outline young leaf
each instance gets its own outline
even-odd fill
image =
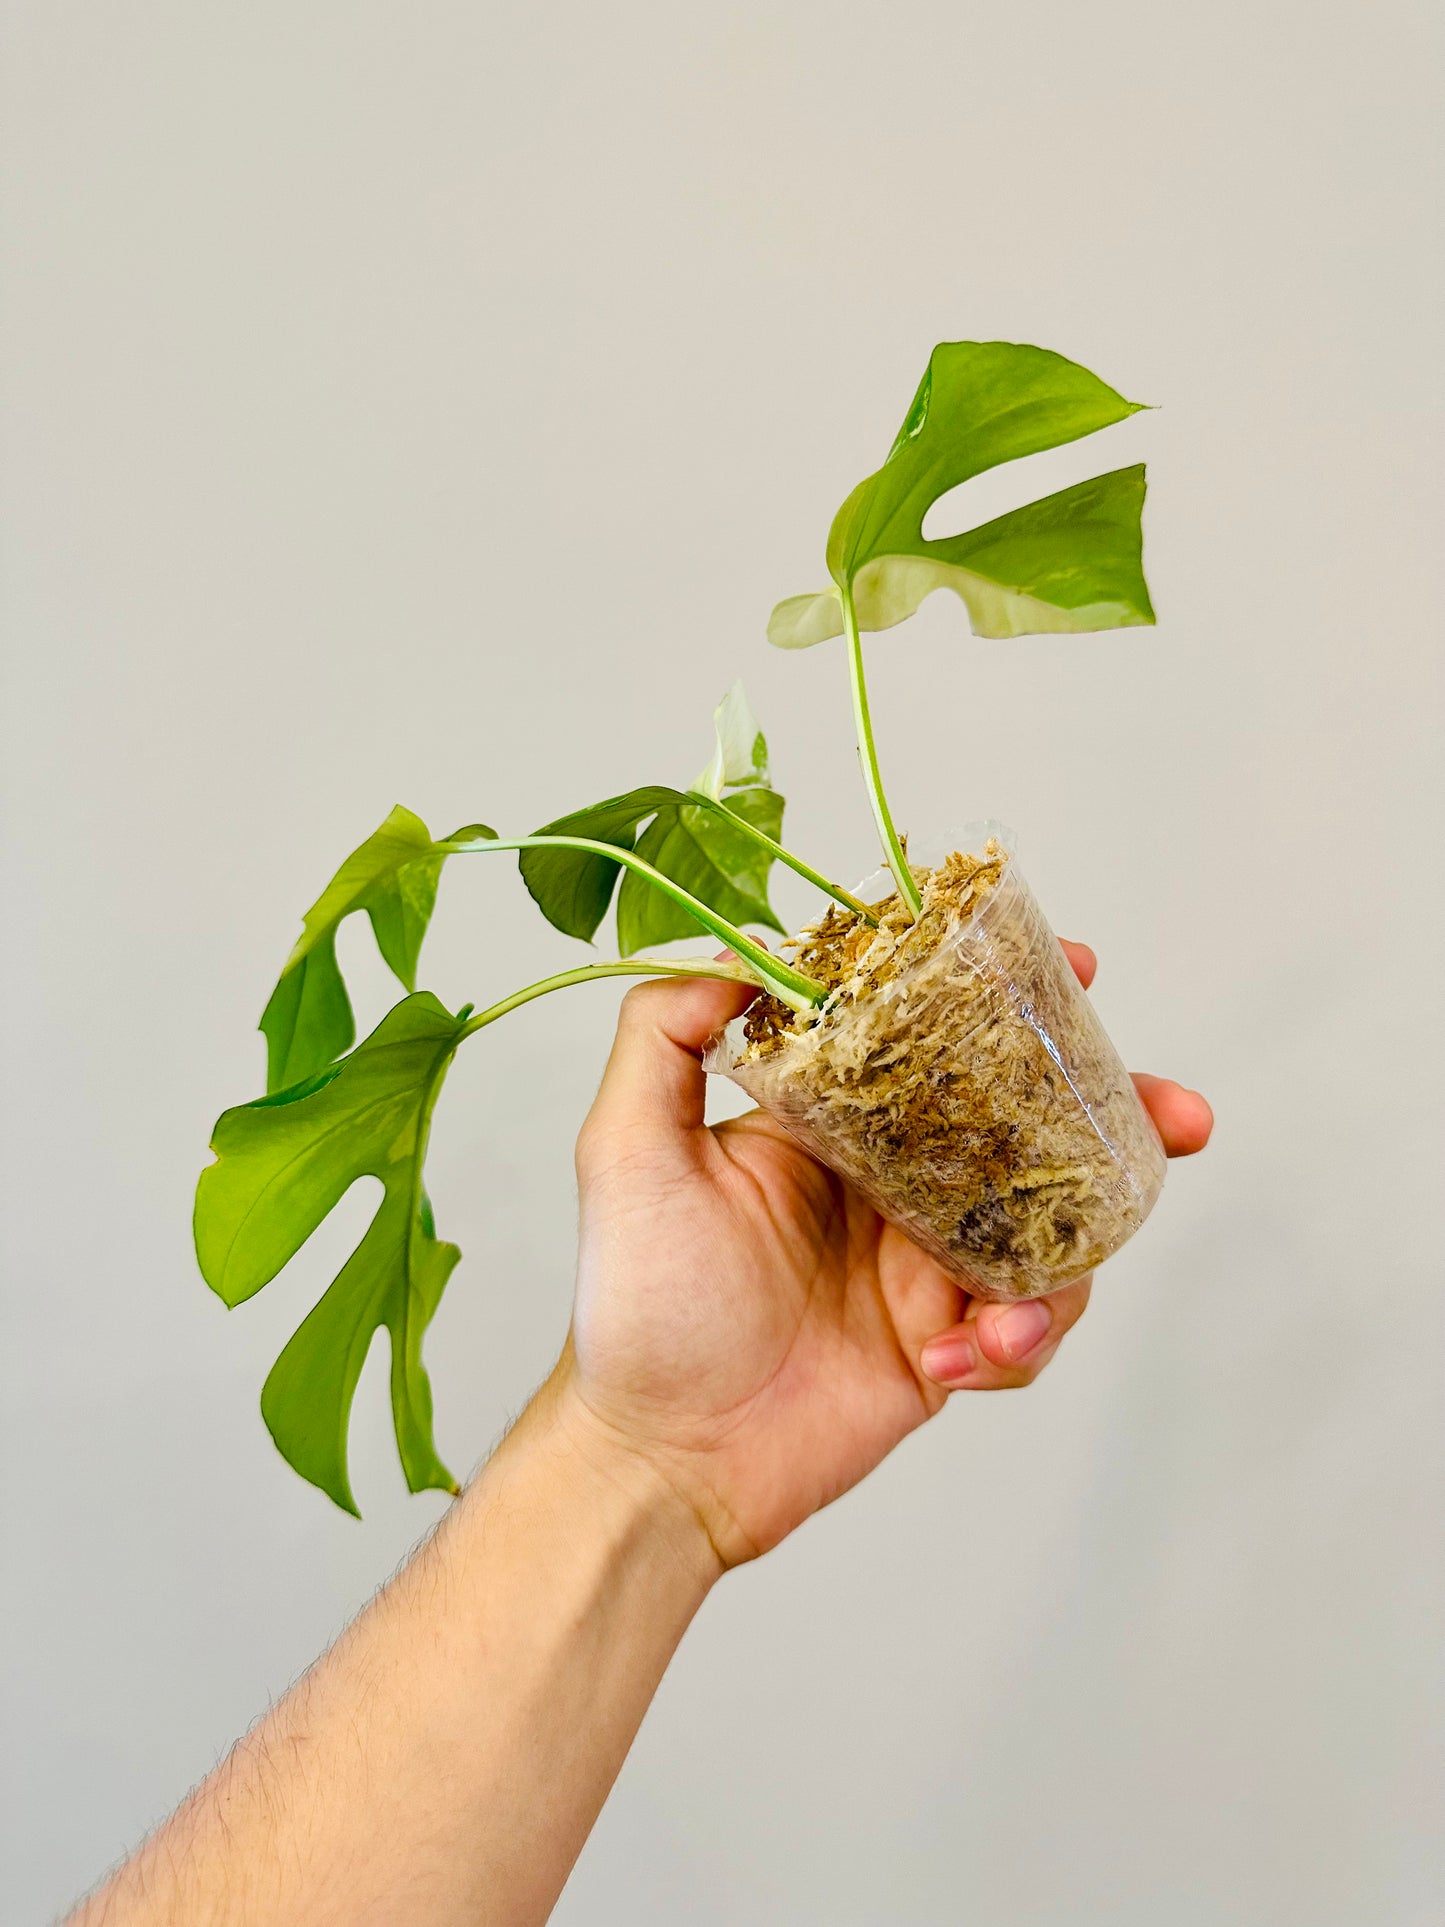
[[[715,751],[712,757],[692,786],[693,791],[719,800],[727,788],[769,786],[769,772],[766,740],[748,703],[741,681],[736,681],[714,710]]]
[[[997,637],[1049,631],[1078,631],[1151,623],[1155,618],[1142,571],[1140,512],[1144,489],[1143,467],[1122,469],[1029,505],[961,536],[926,540],[922,532],[925,514],[946,491],[994,466],[1073,441],[1132,415],[1140,409],[1088,371],[1055,353],[1020,344],[957,342],[938,345],[884,466],[855,489],[833,520],[826,557],[835,587],[818,595],[794,597],[776,606],[768,636],[779,647],[805,647],[845,631],[840,590],[850,592],[862,630],[887,628],[909,616],[933,589],[949,587],[965,602],[975,634]]]
[[[198,1180],[194,1222],[197,1254],[205,1280],[230,1307],[263,1288],[296,1253],[358,1178],[375,1175],[384,1185],[383,1199],[361,1243],[281,1353],[262,1390],[262,1413],[282,1456],[344,1509],[357,1512],[348,1477],[346,1441],[352,1397],[373,1336],[383,1324],[390,1334],[392,1407],[398,1447],[410,1490],[456,1488],[432,1441],[432,1395],[421,1357],[421,1340],[460,1252],[437,1238],[421,1180],[430,1120],[442,1079],[465,1026],[425,991],[404,998],[349,1057],[290,1088],[224,1112],[211,1139],[216,1158]]]
[[[335,955],[335,932],[341,921],[357,909],[368,912],[381,955],[407,990],[414,990],[419,951],[432,911],[445,854],[436,853],[428,827],[409,810],[396,805],[380,828],[347,858],[303,920],[303,929],[259,1022],[267,1041],[267,1091],[283,1090],[335,1060],[352,1045],[355,1031],[351,1006]],[[456,838],[496,835],[481,824],[456,831]]]

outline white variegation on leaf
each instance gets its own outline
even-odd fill
[[[846,635],[859,755],[881,844],[904,906],[917,917],[921,901],[884,790],[872,731],[860,634],[898,625],[937,589],[951,589],[965,605],[974,633],[987,637],[1100,630],[1155,621],[1142,566],[1143,466],[1121,469],[1040,500],[960,535],[934,541],[922,533],[926,514],[946,493],[993,467],[1072,442],[1125,419],[1140,409],[1089,371],[1050,351],[1024,344],[964,341],[938,344],[882,466],[853,489],[833,519],[825,557],[834,587],[816,594],[790,597],[775,607],[767,629],[772,645],[795,650]]]
[[[860,630],[881,631],[906,620],[935,590],[951,589],[965,604],[973,634],[994,639],[1046,633],[1080,633],[1153,623],[1154,616],[1142,575],[1140,513],[1145,488],[1143,465],[1134,465],[1058,493],[962,535],[925,544],[931,553],[888,555],[867,561],[852,580],[852,597]],[[815,594],[792,597],[776,606],[767,628],[770,643],[784,649],[806,648],[845,633],[841,594],[836,587]],[[1093,544],[1093,567],[1081,570],[1073,559],[1082,543]],[[1102,556],[1112,546],[1112,567]]]
[[[692,786],[692,790],[717,800],[727,788],[768,786],[769,774],[766,741],[739,680],[735,682],[716,707],[714,713],[715,748],[711,758]]]

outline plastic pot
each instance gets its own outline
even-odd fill
[[[883,926],[877,931],[836,909],[797,942],[797,965],[834,986],[822,1014],[800,1017],[764,996],[714,1041],[707,1059],[977,1297],[1012,1299],[1045,1295],[1079,1278],[1120,1248],[1145,1220],[1162,1186],[1167,1165],[1161,1143],[1129,1077],[1013,858],[1007,831],[988,825],[937,866],[916,865],[924,914],[911,926],[895,895],[873,905]]]

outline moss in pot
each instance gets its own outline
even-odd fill
[[[800,969],[829,986],[825,1005],[799,1013],[765,994],[716,1042],[708,1058],[976,1296],[1006,1298],[1042,1295],[1074,1281],[1116,1251],[1145,1219],[1166,1173],[1162,1145],[1124,1067],[1006,846],[990,836],[970,842],[934,867],[911,864],[922,910],[911,919],[896,892],[873,904],[876,929],[837,905],[789,946]]]

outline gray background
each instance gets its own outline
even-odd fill
[[[973,642],[949,597],[872,650],[879,736],[901,821],[921,829],[993,812],[1012,822],[1055,925],[1100,949],[1099,1007],[1131,1060],[1207,1086],[1220,1119],[1208,1159],[1176,1169],[1156,1220],[1103,1277],[1087,1321],[1035,1393],[957,1402],[861,1489],[716,1595],[689,1636],[556,1916],[569,1923],[996,1923],[998,1927],[1422,1927],[1443,1905],[1433,1826],[1440,1215],[1435,1052],[1442,934],[1429,906],[1427,754],[1440,690],[1438,37],[1426,1],[955,5],[44,4],[8,9],[5,1053],[5,1921],[43,1920],[156,1820],[361,1603],[441,1509],[402,1492],[377,1347],[357,1396],[352,1463],[365,1523],[338,1514],[277,1461],[255,1410],[265,1369],[369,1214],[362,1192],[260,1300],[226,1315],[193,1269],[188,1204],[213,1115],[260,1088],[255,1015],[320,882],[397,799],[442,831],[477,816],[519,827],[640,781],[687,781],[706,756],[709,706],[739,672],[770,732],[796,846],[853,876],[874,866],[838,650],[771,656],[761,633],[773,599],[819,585],[829,514],[885,450],[935,338],[998,336],[1057,346],[1161,411],[970,488],[953,526],[1143,456],[1158,631],[1004,644]],[[527,1010],[468,1051],[440,1110],[432,1180],[440,1224],[466,1252],[430,1339],[444,1453],[474,1463],[545,1370],[565,1330],[574,1242],[569,1140],[599,1073],[617,993],[601,986]],[[488,998],[571,957],[501,862],[452,868],[422,978],[449,1002]],[[349,925],[366,1024],[396,993]]]

